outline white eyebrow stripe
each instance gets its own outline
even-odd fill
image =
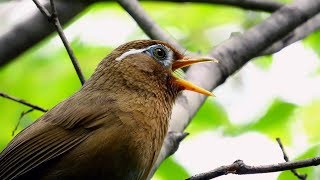
[[[115,59],[116,61],[120,61],[127,57],[128,56],[134,54],[136,54],[144,52],[146,49],[146,48],[142,49],[131,49],[128,51],[124,53]]]

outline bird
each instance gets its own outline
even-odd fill
[[[92,75],[84,84],[81,89],[54,107],[18,134],[0,154],[0,180],[23,179],[96,179],[129,180],[133,179],[142,180],[147,179],[149,173],[156,160],[168,130],[168,124],[175,99],[183,90],[188,90],[209,96],[214,94],[174,75],[174,71],[183,67],[202,62],[216,61],[212,58],[185,56],[168,43],[158,40],[135,40],[119,46],[100,62]]]

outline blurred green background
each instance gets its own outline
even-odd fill
[[[311,35],[303,41],[297,43],[274,55],[257,58],[234,75],[215,91],[216,97],[208,99],[196,115],[187,130],[191,134],[182,143],[180,148],[175,155],[165,161],[155,175],[153,179],[183,179],[200,172],[208,171],[216,167],[231,163],[237,159],[241,159],[245,162],[257,165],[283,162],[281,151],[274,138],[279,137],[284,144],[290,158],[297,159],[307,158],[319,155],[319,146],[320,134],[318,130],[320,126],[320,117],[318,111],[320,107],[320,30]],[[48,109],[52,107],[75,92],[80,88],[80,83],[60,39],[54,34],[49,37],[26,52],[11,63],[0,68],[0,91],[26,100],[32,103]],[[142,5],[155,21],[189,50],[196,52],[206,53],[221,42],[229,38],[230,34],[234,32],[242,32],[269,16],[268,13],[243,10],[238,8],[212,4],[143,2]],[[128,14],[115,3],[96,3],[83,12],[67,25],[65,31],[86,78],[90,77],[96,66],[112,49],[127,41],[147,38]],[[12,133],[19,119],[20,114],[30,108],[0,97],[0,149],[4,148],[13,137]],[[296,178],[289,172],[264,175],[236,176],[228,175],[220,179],[279,179],[284,180]],[[34,111],[23,117],[16,133],[44,114],[38,111]],[[311,179],[320,179],[320,167],[313,167],[299,170],[302,174],[306,172]]]

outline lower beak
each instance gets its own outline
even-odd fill
[[[179,60],[175,61],[172,65],[172,71],[174,71],[180,68],[182,68],[194,64],[202,62],[214,62],[218,63],[218,60],[211,58],[207,57],[193,58],[184,57],[186,58]],[[182,89],[184,90],[188,90],[196,92],[209,96],[214,96],[213,93],[210,92],[185,80],[175,77],[174,78],[173,83],[177,85]]]

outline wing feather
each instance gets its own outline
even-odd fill
[[[51,160],[60,156],[78,145],[84,141],[90,136],[92,132],[96,130],[107,122],[100,120],[107,116],[110,116],[110,108],[114,107],[115,102],[115,98],[103,97],[98,93],[88,92],[90,95],[84,93],[77,93],[73,96],[59,104],[27,128],[18,134],[8,146],[0,155],[0,179],[2,180],[18,178],[33,172],[37,168]],[[96,102],[96,106],[92,106],[87,102]],[[97,108],[101,108],[98,111]],[[107,118],[111,120],[113,118]]]
[[[17,144],[11,149],[9,145],[7,153],[2,153],[0,157],[0,179],[13,179],[17,177],[21,176],[25,173],[28,172],[46,162],[66,152],[82,142],[88,137],[89,133],[83,130],[68,132],[68,130],[62,130],[65,132],[61,134],[61,130],[53,128],[36,136],[30,138],[23,143]]]

